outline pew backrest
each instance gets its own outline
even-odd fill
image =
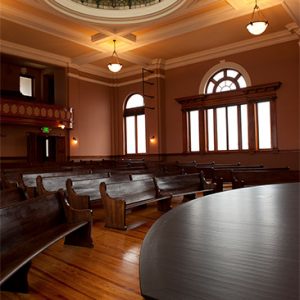
[[[296,170],[291,170],[283,168],[283,169],[279,168],[279,169],[273,168],[275,169],[248,170],[236,170],[232,171],[232,176],[233,180],[232,184],[232,188],[238,188],[246,186],[260,185],[269,184],[286,183],[291,182],[300,182],[300,171]]]
[[[210,185],[206,182],[202,171],[201,173],[196,173],[180,175],[165,176],[159,177],[154,177],[154,181],[156,186],[157,194],[161,196],[163,195],[180,196],[190,195],[188,194],[194,195],[200,192],[212,192],[216,189],[214,184]]]
[[[108,227],[125,230],[127,228],[126,221],[126,210],[153,202],[157,202],[158,208],[159,210],[164,211],[170,209],[170,196],[162,196],[158,197],[153,179],[146,179],[144,180],[140,180],[108,184],[104,182],[101,182],[99,189],[105,212],[105,225]]]
[[[27,197],[23,189],[19,187],[15,187],[13,188],[2,190],[0,192],[0,208],[6,207],[13,204],[18,202],[27,200]]]
[[[0,280],[1,288],[10,277],[31,261],[31,259],[52,244],[65,236],[65,244],[89,247],[93,247],[91,236],[91,228],[92,216],[90,210],[75,210],[70,207],[65,200],[64,193],[61,191],[54,193],[16,203],[7,207],[0,209],[1,226],[0,227],[1,261]],[[10,288],[18,290],[18,279]],[[22,288],[26,287],[26,281],[20,284]]]
[[[156,196],[156,192],[154,183],[152,178],[148,179],[131,181],[127,182],[111,183],[106,183],[105,186],[106,193],[112,198],[123,198],[126,204],[126,208],[130,208],[136,206],[141,205],[139,202],[147,201],[152,199],[155,200]],[[102,189],[101,198],[103,194],[104,194]]]

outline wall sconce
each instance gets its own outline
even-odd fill
[[[72,142],[74,145],[78,144],[78,141],[76,137],[74,137],[72,138]]]
[[[57,126],[63,130],[65,127],[65,125],[64,124],[60,124]]]
[[[154,144],[156,141],[155,136],[152,136],[150,139],[150,143]]]

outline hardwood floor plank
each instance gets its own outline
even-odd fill
[[[73,260],[73,265],[63,260],[59,260],[46,254],[42,254],[33,261],[33,268],[40,271],[46,269],[43,273],[49,280],[55,282],[55,285],[62,285],[63,288],[58,290],[63,290],[68,292],[69,288],[74,293],[79,293],[83,299],[93,298],[97,299],[101,299],[105,296],[110,297],[113,299],[141,299],[139,288],[138,289],[130,287],[130,283],[135,283],[128,281],[126,283],[122,281],[122,277],[119,276],[120,283],[117,281],[116,277],[110,278],[110,276],[117,275],[102,269],[104,269],[100,263],[91,261],[90,264],[94,264],[94,267],[89,270],[83,269],[78,263],[79,260]],[[73,295],[69,295],[71,299],[77,299],[80,297]],[[129,282],[129,289],[127,285],[125,285]],[[57,299],[55,294],[53,299]],[[81,259],[79,263],[83,263]]]
[[[123,300],[121,299],[140,300],[144,298],[140,295],[139,276],[139,257],[141,245],[145,235],[155,221],[162,213],[157,210],[156,205],[150,205],[145,209],[135,210],[127,216],[128,223],[131,230],[124,231],[109,229],[104,226],[102,209],[94,212],[95,219],[92,232],[95,247],[91,249],[64,245],[62,240],[57,242],[42,253],[33,259],[31,268],[29,272],[29,282],[30,290],[28,294],[0,292],[0,300],[13,300],[17,299],[44,300],[66,299],[71,300],[80,299]]]

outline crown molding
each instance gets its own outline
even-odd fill
[[[28,59],[45,63],[52,65],[64,67],[68,67],[68,66],[71,62],[70,58],[51,53],[33,48],[26,46],[9,42],[4,40],[0,40],[1,48],[0,47],[1,53],[7,54],[16,56]]]
[[[274,45],[295,40],[299,40],[299,28],[296,23],[287,24],[287,29],[282,31],[249,39],[241,42],[229,44],[224,46],[195,53],[168,60],[157,59],[153,60],[147,67],[150,69],[156,69],[169,70],[217,58],[221,58],[225,56]],[[81,72],[105,78],[112,79],[112,73],[104,68],[88,65],[80,66],[72,62],[70,58],[39,50],[29,47],[9,42],[4,40],[0,40],[1,46],[1,52],[53,65],[64,67],[71,67]],[[118,73],[116,79],[123,79],[135,76],[141,73],[141,66],[133,66],[125,69]],[[108,86],[123,86],[139,82],[139,80],[137,79],[125,81],[119,84],[113,84],[98,80],[91,79],[82,75],[75,75],[82,80],[93,81]]]
[[[106,82],[104,81],[93,79],[80,75],[70,72],[68,73],[67,74],[68,77],[78,79],[84,81],[93,83],[98,84],[103,86],[114,87],[115,87],[115,84]]]

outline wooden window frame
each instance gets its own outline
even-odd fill
[[[263,84],[220,93],[205,94],[174,99],[181,105],[183,125],[183,152],[188,153],[190,148],[188,138],[189,134],[188,129],[189,121],[188,112],[194,110],[199,110],[200,143],[200,153],[244,152],[267,151],[273,151],[278,149],[277,136],[277,124],[276,103],[277,95],[276,91],[280,88],[282,82],[272,82],[274,83]],[[214,141],[215,145],[214,151],[208,151],[207,124],[206,126],[207,118],[206,111],[211,108],[214,109],[214,121],[216,126],[216,108],[221,107],[226,107],[226,112],[228,106],[234,106],[234,105],[238,106],[238,117],[239,150],[217,150],[217,144],[216,127],[214,131],[215,137]],[[271,149],[258,149],[258,126],[256,103],[270,101],[271,125]],[[242,142],[241,137],[240,106],[247,103],[248,117],[248,149],[242,149],[241,144]]]
[[[19,80],[20,82],[22,76],[22,78],[26,78],[31,79],[31,88],[32,94],[31,96],[23,95],[22,93],[22,96],[27,98],[30,99],[34,99],[35,97],[35,77],[31,75],[27,74],[19,74]],[[21,94],[21,90],[19,86],[19,91]]]
[[[130,108],[126,108],[126,106],[125,104],[125,108],[123,114],[125,130],[125,154],[127,155],[146,154],[147,152],[147,147],[145,153],[139,153],[138,150],[138,123],[137,119],[138,115],[145,115],[145,107],[143,106],[136,107]],[[135,147],[135,153],[127,153],[127,129],[126,118],[131,116],[134,116],[135,130],[135,142],[136,140]],[[130,97],[126,100],[126,104],[127,104],[127,102],[130,98]]]

